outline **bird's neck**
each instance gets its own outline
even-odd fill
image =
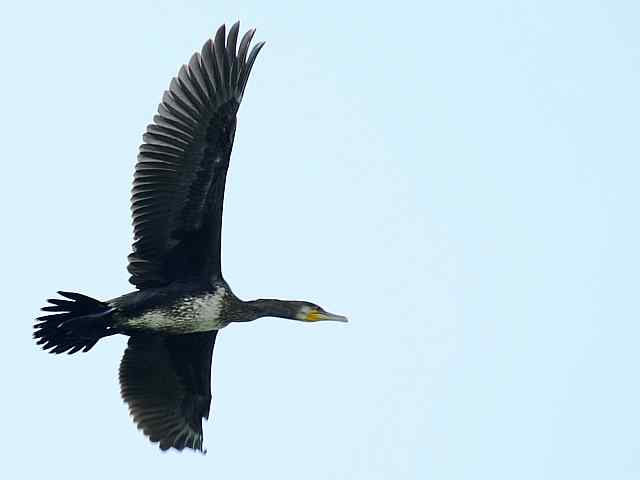
[[[290,302],[276,299],[259,299],[248,301],[246,303],[253,315],[252,320],[263,317],[270,317],[291,318],[295,318],[295,308]]]

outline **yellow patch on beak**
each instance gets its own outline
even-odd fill
[[[319,320],[323,318],[324,316],[322,313],[317,310],[311,310],[307,315],[305,319],[307,321],[311,322]]]

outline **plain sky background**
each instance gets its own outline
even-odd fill
[[[636,479],[640,477],[639,298],[640,4],[633,1],[546,1],[354,2],[72,1],[4,3],[0,12],[2,179],[2,377],[0,454],[4,478],[419,479]],[[109,338],[86,355],[52,356],[37,349],[31,338],[33,320],[46,299],[62,288],[107,299],[128,291],[126,260],[130,247],[129,191],[137,148],[169,80],[221,23],[238,20],[268,43],[256,62],[240,111],[225,204],[223,270],[238,296],[309,299],[351,318],[351,324],[304,324],[271,318],[229,327],[219,335],[214,356],[214,416],[204,429],[209,454],[162,454],[136,430],[118,393],[117,370],[126,338]]]

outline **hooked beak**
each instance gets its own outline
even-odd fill
[[[314,310],[309,313],[306,320],[314,322],[317,321],[335,321],[344,323],[348,322],[348,318],[344,316],[331,313],[324,311],[320,311]]]

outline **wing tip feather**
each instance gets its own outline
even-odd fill
[[[216,112],[223,112],[226,121],[232,121],[242,100],[249,75],[258,54],[265,44],[264,40],[250,47],[256,31],[254,27],[245,32],[238,43],[241,22],[237,21],[227,30],[225,24],[220,25],[213,37],[206,40],[200,51],[193,54],[188,64],[181,67],[163,95],[152,124],[147,127],[139,152],[131,200],[132,204],[135,242],[141,240],[134,249],[136,261],[131,260],[128,269],[131,274],[129,281],[137,287],[142,288],[164,285],[170,282],[162,259],[176,244],[170,245],[171,232],[181,228],[202,212],[189,215],[186,220],[173,211],[182,207],[173,205],[170,215],[156,217],[135,215],[136,209],[158,207],[170,201],[184,201],[184,187],[177,178],[188,174],[190,166],[177,166],[189,161],[198,166],[206,146],[203,131],[210,127],[210,123],[205,128],[202,122],[210,122]],[[197,192],[198,195],[210,196],[211,192]],[[134,195],[138,190],[144,190],[144,196]],[[144,184],[144,188],[135,189],[136,185]],[[154,184],[157,191],[153,197]],[[219,271],[219,265],[213,267]]]

